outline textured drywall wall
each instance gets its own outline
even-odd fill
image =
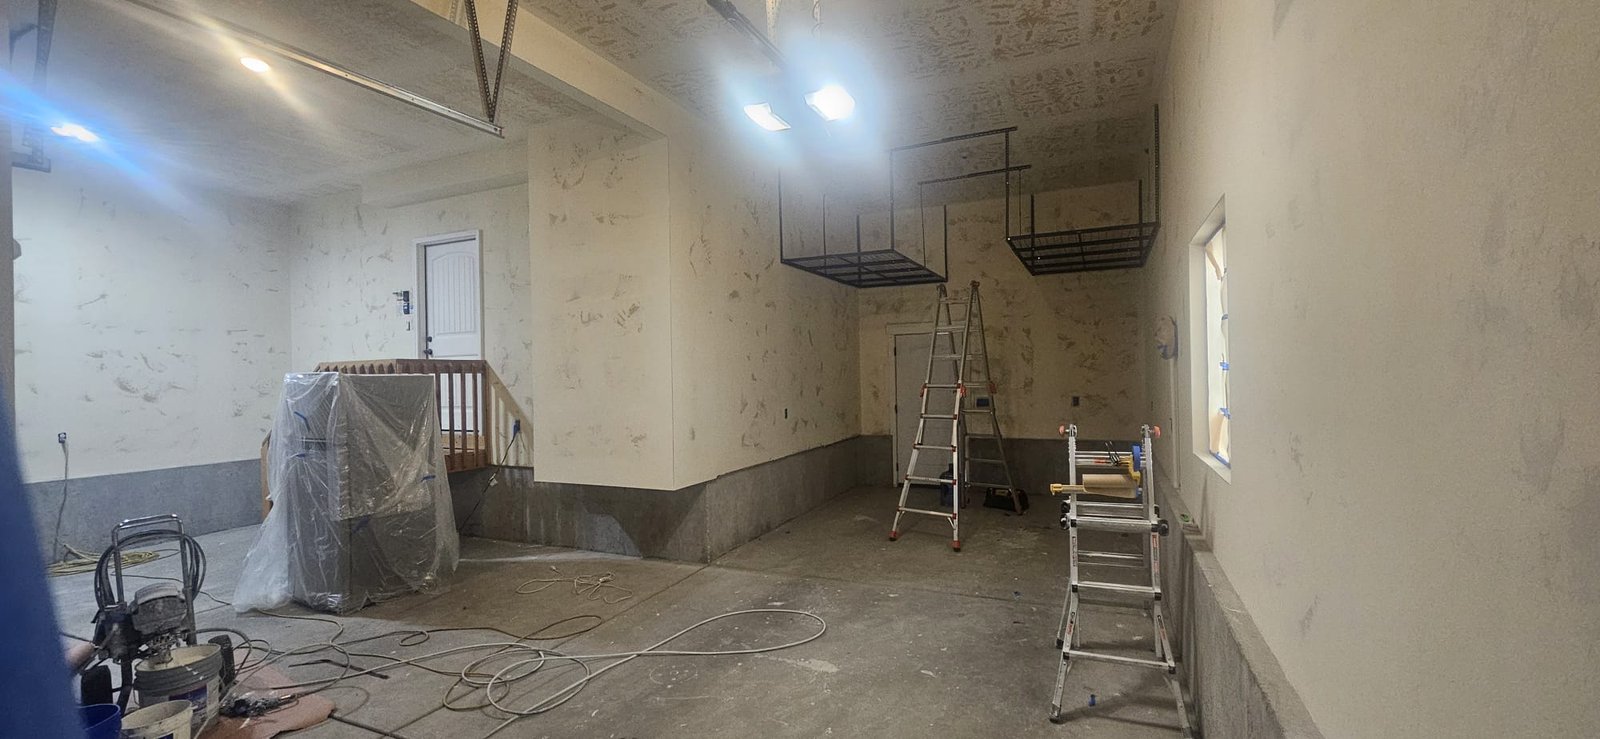
[[[419,284],[417,239],[470,230],[481,230],[484,357],[507,389],[506,397],[525,418],[532,409],[533,320],[528,252],[528,185],[516,185],[393,208],[362,204],[359,190],[298,203],[293,207],[288,308],[292,323],[292,365],[295,371],[310,371],[318,362],[419,356],[419,314],[402,315],[393,293],[409,289],[417,297]],[[525,443],[531,429],[524,428],[524,437],[508,452],[510,464],[531,464],[531,445]],[[495,449],[497,458],[506,451]]]
[[[776,173],[771,169],[690,137],[672,138],[672,275],[675,466],[676,487],[704,481],[722,474],[858,435],[857,297],[853,289],[781,264],[778,258]]]
[[[667,141],[650,140],[595,119],[559,123],[537,130],[530,146],[531,269],[533,277],[534,375],[534,446],[539,480],[636,488],[672,489],[672,321],[669,288]]]
[[[224,198],[157,200],[111,165],[53,146],[54,172],[15,171],[15,232],[25,255],[16,262],[17,379],[18,438],[28,482],[60,478],[63,460],[57,432],[68,432],[73,476],[100,475],[257,458],[289,357],[289,320],[285,312],[287,209],[269,202]]]
[[[1161,468],[1176,475],[1226,574],[1316,721],[1329,736],[1577,737],[1600,732],[1600,673],[1596,673],[1600,510],[1600,393],[1594,391],[1600,344],[1600,156],[1591,136],[1599,102],[1600,6],[1587,0],[1460,4],[1443,13],[1420,4],[1194,1],[1179,6],[1162,111],[1164,237],[1151,265],[1150,311],[1192,329],[1189,241],[1219,198],[1227,197],[1233,478],[1227,483],[1188,449],[1162,451]],[[1173,366],[1156,358],[1144,348],[1154,410],[1170,416],[1166,387]],[[1194,407],[1187,359],[1199,353],[1192,341],[1178,371],[1178,408]]]
[[[1056,428],[1063,422],[1077,423],[1088,438],[1131,438],[1145,406],[1143,368],[1137,357],[1143,280],[1139,271],[1110,271],[1073,275],[1031,276],[1005,243],[1004,200],[987,200],[949,205],[949,290],[965,290],[972,280],[979,281],[987,344],[1003,432],[1010,437],[1056,438]],[[931,325],[937,288],[928,285],[860,291],[860,391],[862,434],[890,434],[893,423],[894,384],[891,326]],[[1040,227],[1048,219],[1054,228],[1083,228],[1132,222],[1137,216],[1137,182],[1069,190],[1040,197]],[[1082,399],[1079,408],[1069,404],[1075,394]]]

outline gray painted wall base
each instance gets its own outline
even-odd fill
[[[260,461],[255,458],[230,462],[70,479],[67,485],[65,508],[61,515],[61,542],[94,556],[110,544],[110,530],[120,521],[135,517],[172,513],[179,515],[187,532],[201,534],[260,523]],[[60,480],[31,483],[25,485],[45,560],[56,561],[61,551],[51,552],[63,488]]]
[[[494,468],[452,475],[451,484],[458,527],[464,535],[686,561],[707,562],[862,483],[861,469],[871,443],[856,437],[723,475],[707,482],[672,491],[651,490],[536,481],[532,469]]]
[[[1191,696],[1191,706],[1203,736],[1278,739],[1319,739],[1323,736],[1271,650],[1255,626],[1203,537],[1193,532],[1177,533],[1184,509],[1177,497],[1157,493],[1163,516],[1173,524],[1175,534],[1163,540],[1163,585],[1173,649]]]

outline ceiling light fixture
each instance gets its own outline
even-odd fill
[[[743,110],[748,117],[758,125],[769,131],[783,131],[792,128],[789,124],[773,112],[771,105],[767,103],[758,103],[744,106]]]
[[[807,105],[825,120],[830,121],[837,121],[847,118],[853,113],[856,104],[854,99],[842,86],[835,84],[829,84],[804,96]]]
[[[100,137],[96,134],[79,124],[75,123],[61,123],[51,127],[51,131],[60,137],[71,138],[86,143],[94,143],[100,141]]]
[[[251,56],[246,56],[239,59],[240,63],[247,69],[258,74],[263,74],[271,70],[271,66],[266,62],[259,58]]]

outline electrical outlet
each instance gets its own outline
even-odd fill
[[[1071,404],[1074,408],[1080,406],[1081,401],[1080,396],[1075,395],[1071,397]]]
[[[68,436],[66,432],[60,432],[57,436],[57,443],[63,445],[67,443],[67,438]]]
[[[520,433],[520,419],[513,419],[513,435]]]

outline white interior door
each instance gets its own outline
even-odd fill
[[[904,473],[917,433],[921,403],[920,393],[927,374],[931,335],[925,333],[895,334],[895,469],[897,482]],[[933,450],[923,450],[918,459],[918,469],[911,473],[917,476],[938,477],[951,465],[951,455]],[[927,444],[948,444],[952,421],[928,421]],[[930,413],[948,413],[953,406],[954,392],[949,390],[930,390]],[[954,373],[948,362],[935,363],[935,383],[952,383]]]
[[[423,242],[423,357],[439,359],[482,359],[481,294],[481,276],[479,242],[476,233]]]
[[[477,233],[466,233],[422,241],[422,320],[423,334],[422,353],[425,358],[465,360],[482,358],[482,321],[480,247]],[[465,445],[468,435],[479,431],[476,417],[477,403],[466,388],[451,392],[441,392],[440,402],[441,428],[450,431],[448,445]]]

